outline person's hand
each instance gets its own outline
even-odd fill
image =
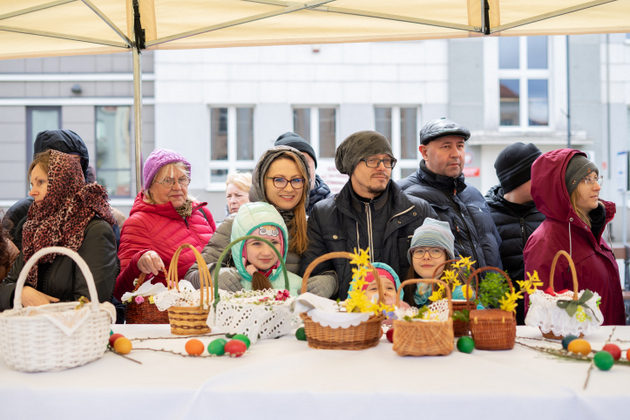
[[[22,291],[21,299],[23,306],[38,306],[56,302],[60,302],[58,298],[50,296],[37,290],[34,288],[29,286],[25,286]]]
[[[163,261],[155,251],[149,250],[144,253],[140,258],[137,265],[139,270],[143,273],[156,275],[165,268]]]
[[[253,276],[255,272],[257,272],[258,271],[256,267],[252,264],[248,264],[245,268],[248,273]]]

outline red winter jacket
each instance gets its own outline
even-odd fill
[[[133,280],[139,276],[140,272],[137,266],[139,258],[148,250],[155,250],[162,259],[167,271],[174,252],[181,244],[188,243],[194,246],[200,252],[207,243],[216,229],[214,220],[209,210],[205,207],[207,203],[194,203],[191,217],[184,218],[178,214],[170,202],[160,205],[149,204],[144,201],[144,196],[141,191],[137,196],[130,212],[130,216],[124,223],[122,230],[118,255],[120,262],[120,273],[117,278],[113,296],[120,300],[125,292],[133,290]],[[180,253],[178,264],[178,276],[181,280],[190,266],[196,261],[192,250],[186,249]],[[167,284],[162,272],[152,282],[158,281]]]
[[[600,200],[605,210],[605,223],[596,239],[591,230],[578,216],[571,206],[565,179],[566,168],[570,159],[576,154],[585,154],[575,149],[559,149],[544,154],[535,161],[532,167],[532,195],[537,208],[547,217],[529,238],[524,249],[525,271],[531,273],[537,270],[544,289],[548,288],[551,263],[558,250],[564,250],[570,254],[575,264],[579,290],[588,289],[598,293],[601,298],[601,310],[604,316],[604,325],[625,325],[624,306],[618,267],[613,252],[602,236],[605,227],[614,216],[616,208],[614,203]],[[572,277],[566,259],[561,256],[557,264],[554,276],[554,287],[556,291],[566,289],[573,290]]]

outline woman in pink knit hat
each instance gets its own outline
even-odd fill
[[[212,215],[206,207],[207,203],[192,201],[188,195],[188,186],[190,182],[190,163],[179,153],[165,149],[156,149],[148,157],[143,168],[144,188],[137,196],[129,215],[123,226],[118,256],[120,260],[121,268],[114,291],[114,296],[119,300],[124,293],[133,289],[133,282],[142,272],[153,277],[153,283],[159,282],[166,283],[163,272],[168,269],[171,258],[178,247],[185,243],[189,243],[201,251],[216,229],[215,223]],[[192,250],[186,248],[180,255],[178,265],[178,275],[181,279],[195,260]]]

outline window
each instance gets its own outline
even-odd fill
[[[254,111],[252,107],[211,107],[210,112],[210,161],[209,165],[210,175],[210,189],[224,189],[227,173],[246,170],[250,171],[254,164],[254,144],[253,137]]]
[[[29,166],[32,160],[34,143],[38,133],[45,130],[53,130],[61,128],[61,107],[27,107],[27,139],[29,139],[27,146],[27,158],[26,160]]]
[[[403,178],[412,173],[417,169],[419,160],[418,149],[418,133],[419,107],[400,106],[390,107],[384,107],[378,106],[374,108],[375,116],[375,130],[386,136],[392,143],[392,150],[398,162],[392,173],[394,179]]]
[[[127,106],[97,106],[95,110],[95,145],[96,151],[95,168],[97,182],[105,187],[110,197],[130,197],[132,193],[132,159],[134,154],[131,148],[131,108]]]
[[[293,109],[293,131],[301,136],[306,140],[310,142],[319,158],[334,158],[336,149],[337,109],[330,107],[297,107]]]
[[[504,127],[526,127],[549,126],[549,50],[547,37],[539,36],[537,37],[499,38],[498,74],[499,78],[499,103],[500,125]]]

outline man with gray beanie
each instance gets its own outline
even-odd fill
[[[463,172],[465,152],[465,143],[470,136],[470,131],[456,122],[443,118],[427,122],[420,131],[419,137],[420,143],[419,150],[422,156],[418,170],[400,182],[400,186],[407,194],[429,201],[439,219],[449,223],[455,238],[455,255],[471,256],[477,267],[489,266],[502,267],[499,255],[499,247],[501,240],[487,205],[481,193],[475,188],[466,184]]]
[[[316,204],[308,221],[308,248],[301,261],[301,274],[314,259],[328,252],[345,251],[350,252],[354,249],[369,249],[371,261],[387,263],[398,273],[405,273],[410,266],[406,256],[414,230],[423,223],[425,217],[436,217],[428,202],[404,194],[397,185],[391,181],[391,172],[396,163],[388,139],[376,131],[361,131],[352,134],[343,141],[336,150],[335,163],[338,171],[351,177],[339,193]],[[337,277],[338,291],[331,297],[346,298],[352,275],[351,267],[346,259],[334,259],[323,263],[316,267],[313,274],[328,273]]]
[[[494,166],[500,183],[489,190],[485,197],[494,221],[502,240],[500,247],[500,255],[504,269],[509,275],[511,279],[517,280],[524,279],[524,270],[523,251],[528,238],[542,222],[546,218],[536,207],[531,194],[531,168],[534,161],[541,155],[541,151],[532,143],[527,144],[516,142],[503,149],[497,157]],[[524,324],[524,305],[522,299],[517,307],[516,320],[519,325]]]

